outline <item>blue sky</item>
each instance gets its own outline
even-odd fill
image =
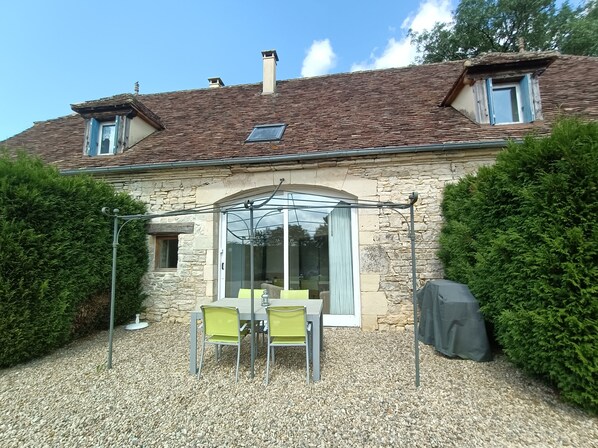
[[[258,0],[222,0],[209,2],[200,0],[144,1],[136,0],[95,2],[84,0],[17,0],[3,2],[0,14],[1,67],[0,72],[0,141],[31,127],[32,123],[71,114],[70,104],[134,91],[134,82],[139,81],[141,94],[201,88],[207,88],[209,77],[221,77],[227,86],[261,82],[262,72],[261,50],[276,49],[280,60],[277,67],[277,79],[287,79],[357,70],[407,65],[413,61],[416,51],[405,36],[409,27],[419,30],[431,27],[435,21],[447,21],[458,0],[387,1],[323,0],[282,1]]]

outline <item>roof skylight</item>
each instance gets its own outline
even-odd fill
[[[245,142],[256,142],[277,141],[281,140],[287,125],[285,124],[270,124],[266,125],[259,125],[255,126],[247,138]]]

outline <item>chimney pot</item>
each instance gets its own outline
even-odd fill
[[[224,86],[224,84],[221,78],[217,77],[212,77],[214,78],[208,78],[210,88],[219,88]]]
[[[274,94],[276,91],[276,64],[279,59],[278,58],[276,50],[268,50],[262,51],[263,63],[263,94]]]

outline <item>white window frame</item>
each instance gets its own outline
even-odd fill
[[[100,156],[107,156],[115,154],[116,141],[118,140],[118,131],[116,123],[116,120],[112,121],[107,121],[99,122],[98,133],[98,143],[97,141],[98,146],[97,155]],[[102,146],[102,139],[103,129],[109,126],[114,126],[114,141],[112,141],[109,147],[109,151],[104,153],[101,152]]]
[[[494,118],[494,125],[506,125],[520,123],[524,122],[523,112],[521,98],[521,88],[519,82],[494,82],[494,79],[492,85],[492,90],[491,95],[495,96],[494,95],[494,90],[500,90],[508,88],[515,88],[516,104],[518,115],[519,121],[514,121],[496,122],[496,109],[495,102],[493,101],[491,113],[493,114]]]

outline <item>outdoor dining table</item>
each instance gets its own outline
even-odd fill
[[[270,306],[306,306],[307,321],[311,323],[313,343],[312,344],[312,373],[313,381],[320,381],[320,352],[323,348],[323,321],[322,316],[323,304],[323,300],[317,299],[296,300],[294,299],[269,299]],[[190,364],[189,369],[191,374],[197,374],[198,370],[197,363],[197,346],[198,328],[197,321],[202,319],[202,314],[200,310],[191,311],[190,334]],[[224,298],[210,303],[211,306],[235,307],[239,309],[239,315],[241,320],[251,320],[251,299]],[[264,321],[267,319],[266,312],[266,307],[261,305],[261,298],[258,297],[254,299],[254,317],[255,321]]]

